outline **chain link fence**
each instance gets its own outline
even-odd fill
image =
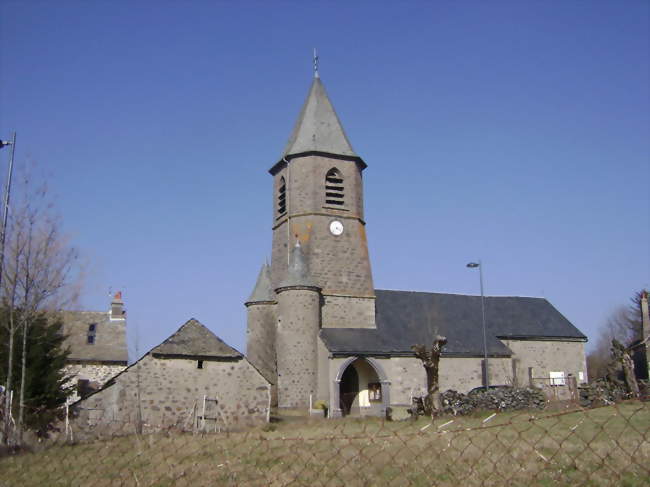
[[[650,402],[627,401],[599,408],[558,411],[481,412],[466,416],[448,416],[399,421],[386,421],[375,418],[312,419],[284,416],[281,420],[241,432],[207,432],[194,425],[189,429],[179,426],[161,429],[145,424],[139,435],[135,423],[112,424],[110,429],[72,422],[60,435],[19,454],[7,455],[0,459],[0,486],[209,486],[216,485],[239,486],[401,486],[604,485],[642,486],[650,484]]]

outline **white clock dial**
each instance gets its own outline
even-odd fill
[[[339,221],[332,221],[329,226],[330,231],[333,235],[337,236],[342,234],[344,229],[343,224]]]

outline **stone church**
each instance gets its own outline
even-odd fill
[[[272,383],[280,408],[307,408],[310,401],[323,400],[329,405],[330,417],[357,411],[361,414],[385,414],[388,407],[409,406],[412,397],[424,393],[426,381],[424,369],[411,350],[412,344],[430,345],[436,333],[448,337],[440,365],[441,390],[454,389],[464,393],[485,383],[481,296],[374,289],[367,243],[363,201],[363,172],[368,166],[354,150],[316,71],[307,98],[281,157],[269,170],[273,179],[272,246],[271,265],[263,265],[253,291],[247,302],[247,358]],[[488,375],[490,385],[528,385],[532,380],[562,388],[569,373],[584,382],[586,371],[584,347],[587,338],[544,298],[486,296]]]

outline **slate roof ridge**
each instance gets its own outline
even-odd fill
[[[410,290],[386,289],[375,289],[375,291],[397,292],[406,293],[420,294],[441,295],[464,296],[471,297],[479,297],[482,295],[478,294],[457,293],[449,292],[428,291]],[[497,295],[493,294],[487,295],[487,294],[483,296],[486,298],[516,298],[535,299],[539,299],[548,301],[547,297],[537,296],[511,295]]]
[[[321,152],[353,157],[359,157],[352,147],[334,107],[329,98],[320,77],[314,77],[305,101],[282,154],[282,158],[295,154],[310,152]]]

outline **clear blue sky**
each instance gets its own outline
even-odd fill
[[[648,1],[344,2],[21,2],[0,2],[0,138],[18,132],[17,165],[34,159],[47,175],[66,229],[90,266],[81,305],[88,309],[107,309],[109,288],[123,291],[128,311],[131,345],[137,328],[141,353],[163,340],[191,316],[197,318],[234,347],[244,350],[246,318],[243,304],[271,247],[271,178],[266,171],[278,160],[311,82],[311,49],[319,48],[321,76],[355,150],[369,163],[364,175],[367,230],[376,288],[478,294],[478,275],[464,266],[469,260],[483,259],[487,294],[544,296],[590,337],[614,309],[642,287],[650,287],[649,156],[650,152],[649,7]],[[2,175],[9,152],[0,153]]]

